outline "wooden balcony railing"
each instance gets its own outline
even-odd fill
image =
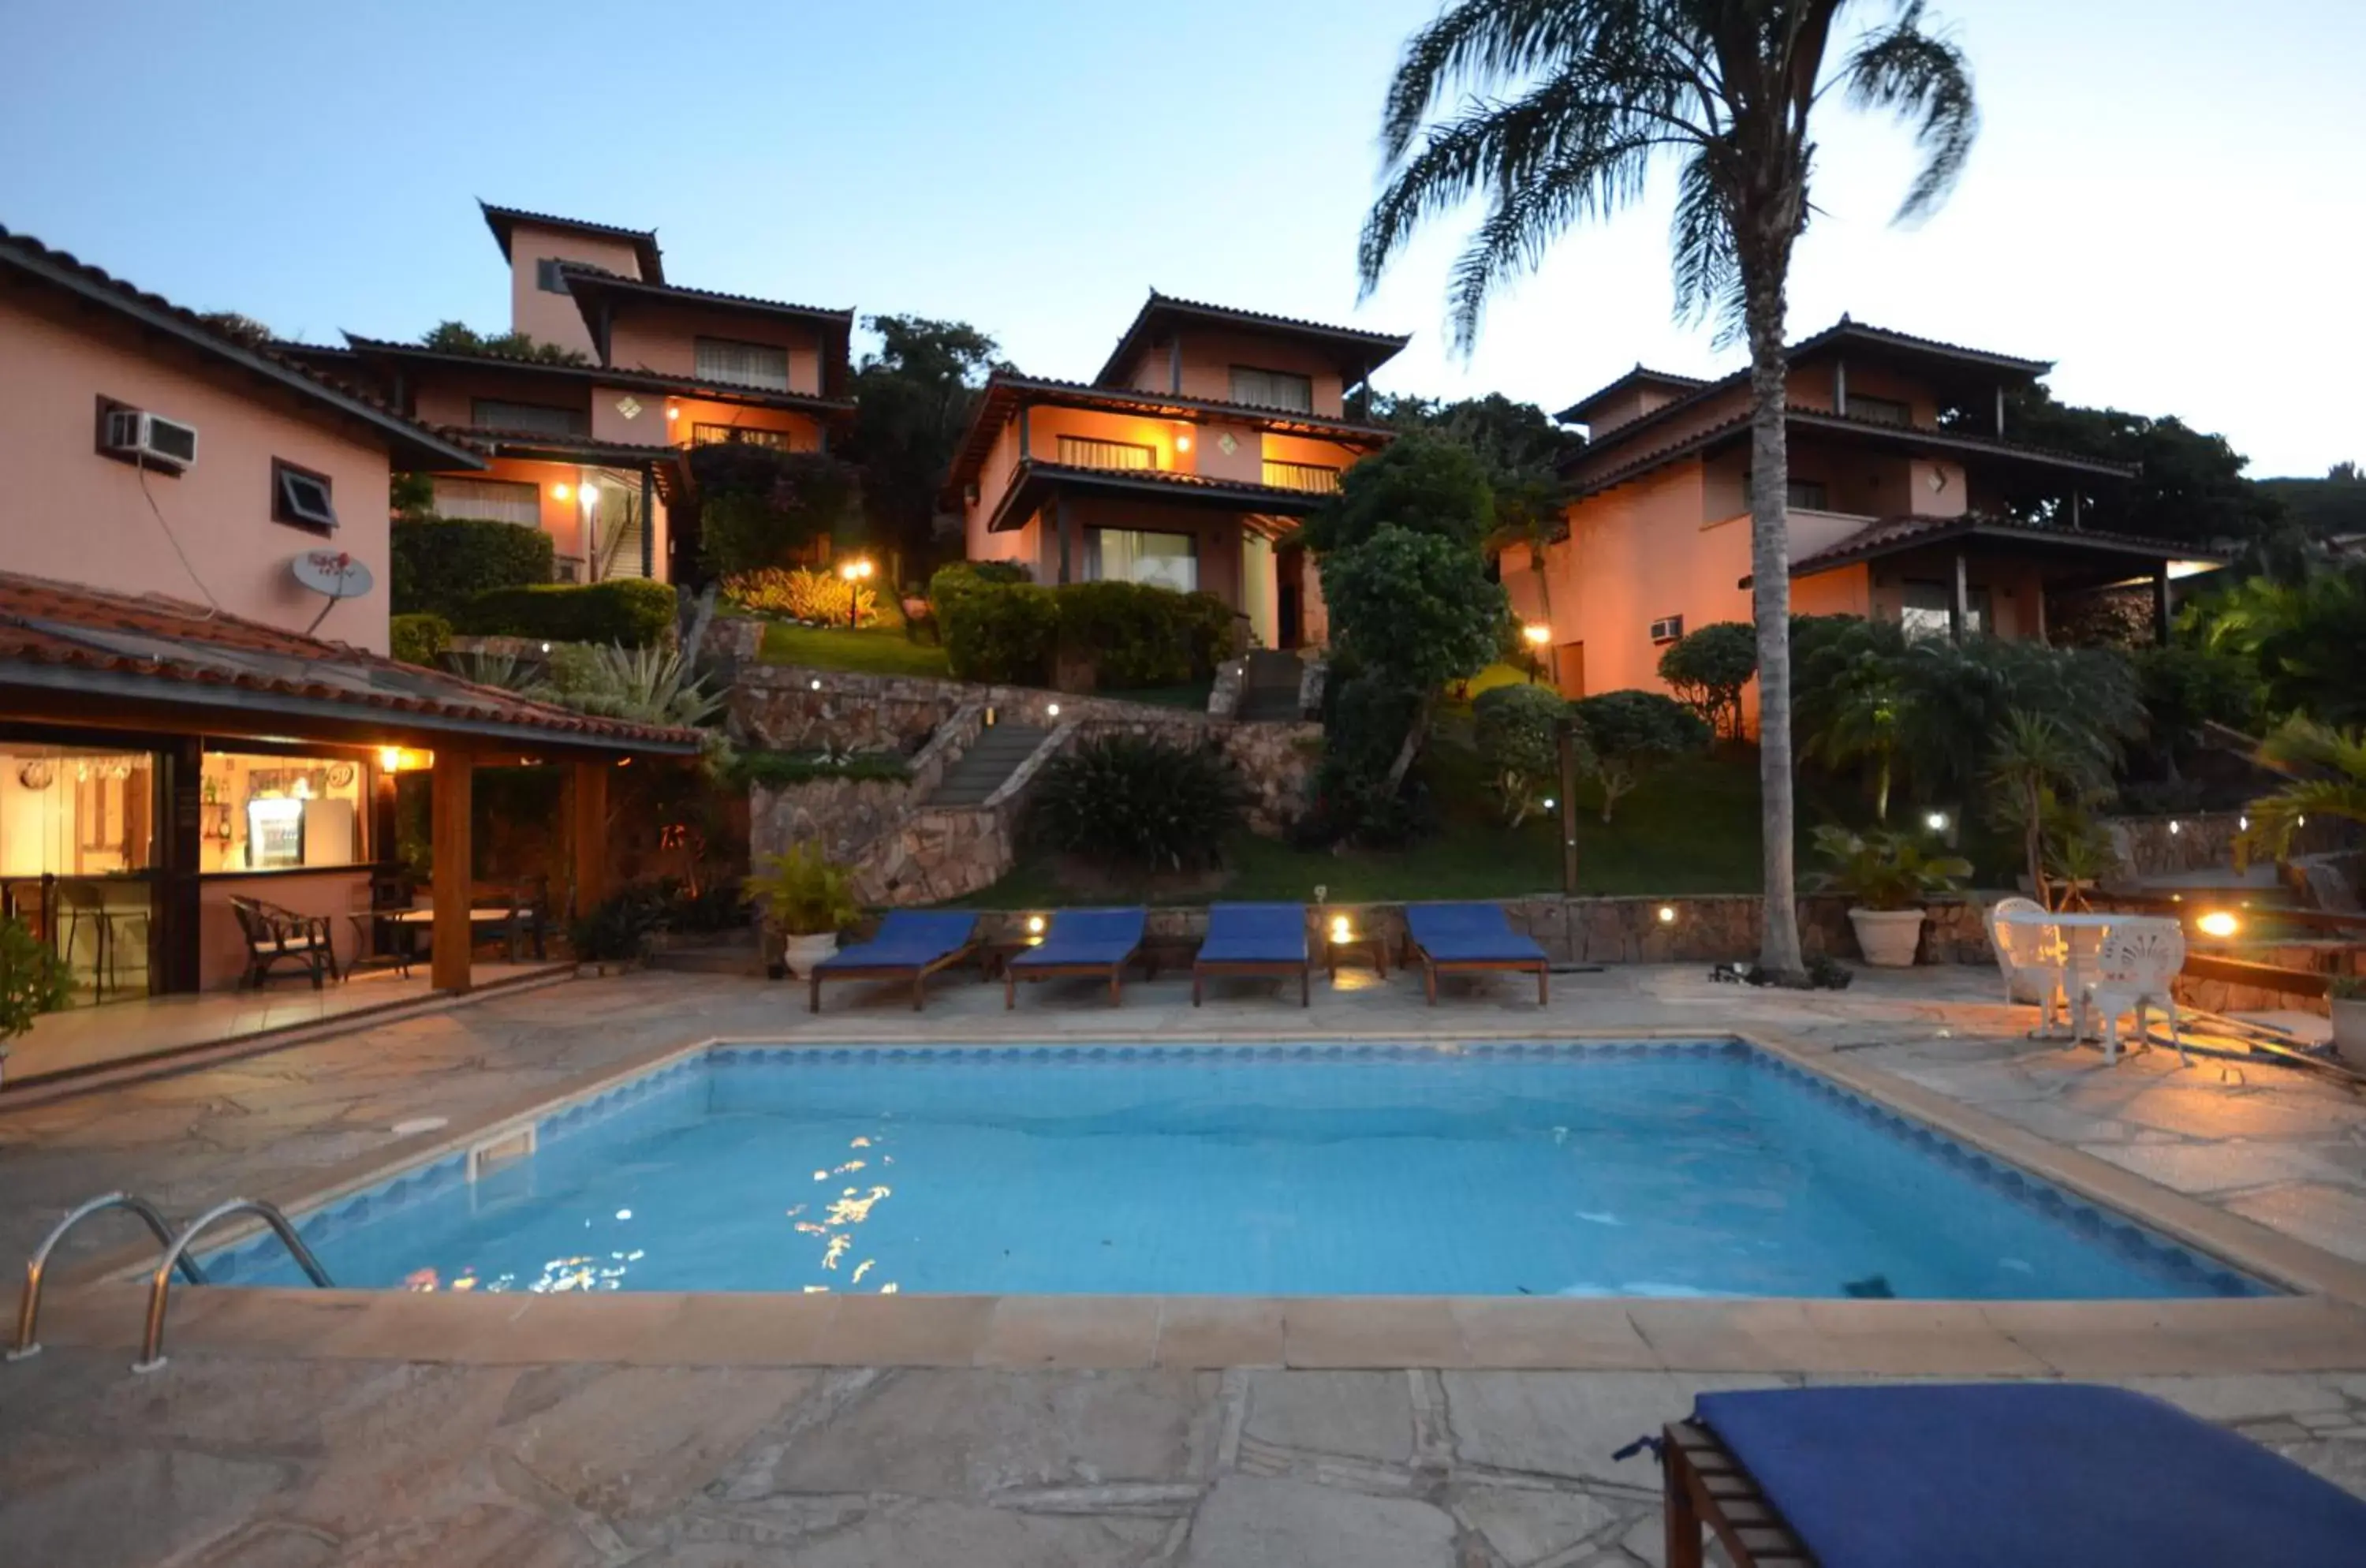
[[[1337,493],[1340,484],[1341,469],[1324,466],[1266,459],[1263,464],[1263,481],[1267,486],[1321,494]]]

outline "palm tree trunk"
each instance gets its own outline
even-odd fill
[[[1393,799],[1400,792],[1403,780],[1418,752],[1436,699],[1435,693],[1424,694],[1418,705],[1407,734],[1388,773],[1385,795]]]
[[[1752,266],[1745,261],[1745,321],[1752,356],[1752,562],[1759,662],[1763,912],[1760,968],[1786,977],[1804,976],[1796,899],[1794,773],[1790,676],[1790,603],[1787,532],[1786,365],[1783,341],[1786,309],[1782,265]]]
[[[1876,820],[1886,824],[1891,787],[1891,762],[1888,755],[1886,751],[1881,754],[1877,763],[1876,783]]]

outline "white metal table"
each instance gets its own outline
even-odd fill
[[[2081,960],[2100,948],[2105,930],[2140,917],[2116,913],[2059,912],[2040,910],[2003,910],[1997,915],[1999,924],[2056,933],[2061,964],[2055,971],[2067,1002],[2065,1025],[2058,1027],[2044,1022],[2032,1037],[2084,1039],[2089,1033]],[[2092,931],[2094,936],[2081,939],[2070,933]],[[2050,997],[2045,1010],[2051,1013]]]

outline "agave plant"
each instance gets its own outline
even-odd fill
[[[614,645],[590,648],[582,656],[553,668],[553,682],[542,694],[583,713],[639,723],[693,728],[705,725],[723,710],[727,698],[707,689],[679,651],[659,647],[628,648]]]
[[[2303,716],[2293,716],[2260,744],[2259,761],[2291,778],[2282,788],[2249,804],[2250,827],[2236,841],[2238,865],[2262,851],[2281,859],[2287,852],[2293,832],[2309,815],[2366,823],[2366,731],[2335,729]]]

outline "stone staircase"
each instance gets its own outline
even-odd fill
[[[1301,684],[1305,667],[1296,656],[1283,651],[1258,649],[1245,655],[1242,686],[1234,716],[1243,720],[1295,721],[1301,717]]]
[[[984,728],[923,804],[930,808],[973,807],[983,805],[1042,744],[1051,732],[1043,728],[1008,723]]]

